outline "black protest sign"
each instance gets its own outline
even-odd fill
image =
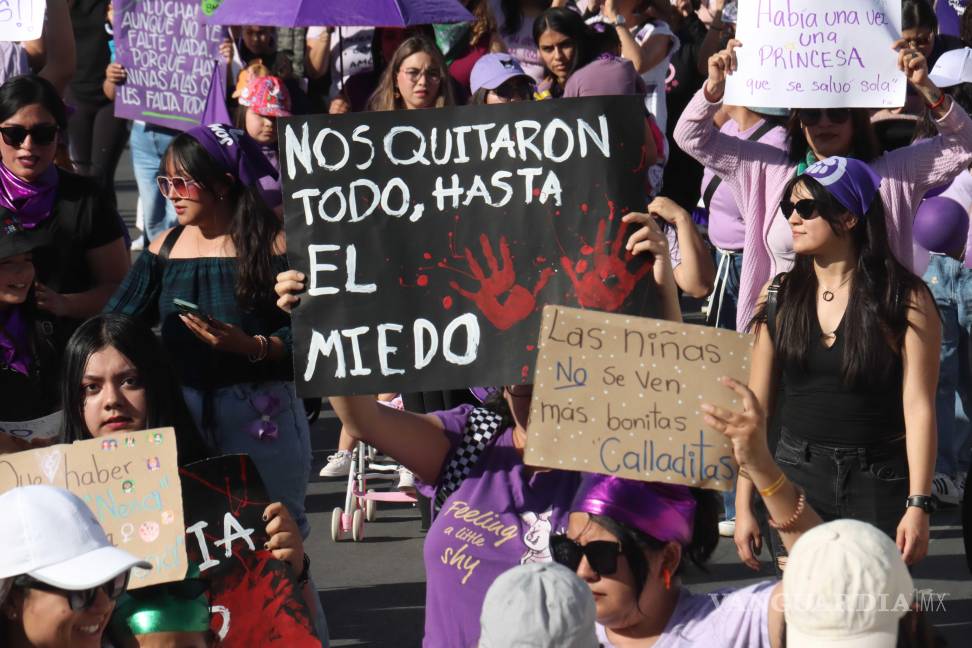
[[[302,396],[410,391],[525,382],[531,377],[542,305],[552,303],[609,311],[642,312],[652,282],[649,261],[626,253],[623,246],[629,232],[620,219],[625,212],[645,207],[644,106],[636,97],[593,98],[335,116],[293,117],[279,123],[289,262],[307,276],[307,289],[293,315],[297,389]]]
[[[279,644],[304,648],[320,647],[320,640],[315,639],[312,621],[292,569],[285,563],[275,559],[263,546],[268,540],[262,515],[270,501],[255,465],[247,455],[227,455],[189,464],[180,469],[186,526],[186,549],[189,561],[200,568],[200,577],[209,583],[210,598],[214,611],[214,627],[222,636],[221,647],[226,648]]]

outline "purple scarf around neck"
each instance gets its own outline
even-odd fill
[[[27,182],[19,178],[0,162],[0,205],[14,213],[23,229],[33,229],[49,217],[55,201],[58,184],[58,173],[53,162],[35,183]]]
[[[7,312],[0,311],[0,365],[4,365],[23,375],[29,375],[31,364],[31,358],[27,348],[27,325],[19,306],[11,306]]]

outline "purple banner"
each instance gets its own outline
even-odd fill
[[[199,124],[212,76],[212,61],[218,57],[219,45],[226,36],[226,27],[201,23],[201,6],[199,0],[120,0],[115,7],[115,37],[117,60],[127,70],[127,82],[117,88],[115,104],[116,117],[143,121],[180,130],[185,130]]]

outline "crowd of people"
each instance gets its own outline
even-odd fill
[[[307,287],[307,276],[288,265],[276,121],[288,115],[413,110],[623,94],[644,99],[644,206],[623,219],[634,227],[624,249],[655,260],[645,280],[658,293],[659,317],[678,321],[696,315],[705,325],[754,334],[750,375],[722,379],[742,404],[738,411],[704,403],[706,424],[730,442],[740,471],[733,493],[532,467],[524,463],[533,390],[529,384],[436,392],[329,397],[343,426],[338,446],[319,473],[324,478],[347,477],[359,441],[401,464],[401,488],[417,488],[430,517],[425,543],[425,647],[484,646],[932,646],[937,638],[916,604],[910,569],[928,554],[931,516],[938,506],[962,506],[972,527],[965,491],[970,459],[972,391],[972,13],[961,3],[937,3],[962,15],[958,34],[945,33],[930,0],[901,0],[901,33],[890,52],[909,88],[905,105],[896,109],[767,107],[724,104],[727,80],[739,67],[734,0],[462,0],[471,22],[406,27],[233,25],[218,51],[225,93],[209,93],[230,122],[197,124],[182,130],[114,117],[114,103],[130,72],[115,58],[111,0],[49,0],[43,33],[36,41],[0,42],[0,402],[0,423],[61,419],[56,437],[25,440],[0,431],[0,454],[158,427],[174,427],[180,464],[238,452],[253,459],[272,502],[263,515],[272,556],[290,565],[322,646],[328,645],[327,624],[303,545],[312,530],[304,507],[311,468],[311,403],[296,394],[290,313]],[[51,486],[20,486],[0,496],[0,645],[15,648],[218,645],[202,579],[176,600],[164,585],[126,593],[132,569],[151,565],[113,546],[81,498]],[[778,577],[714,596],[691,593],[680,576],[710,559],[722,535],[732,539],[741,562],[757,571],[767,555]],[[130,153],[138,191],[137,225],[131,231],[119,214],[114,177],[119,162]],[[471,546],[457,571],[450,535],[457,522],[473,523],[490,541]],[[490,433],[459,481],[450,477],[469,449],[469,431]],[[890,597],[892,604],[825,612],[828,602]]]

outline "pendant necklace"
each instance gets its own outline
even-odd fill
[[[826,302],[831,302],[835,297],[834,291],[824,289],[822,295],[822,299]],[[835,290],[840,290],[850,279],[853,275],[853,272],[848,274],[848,275]]]

